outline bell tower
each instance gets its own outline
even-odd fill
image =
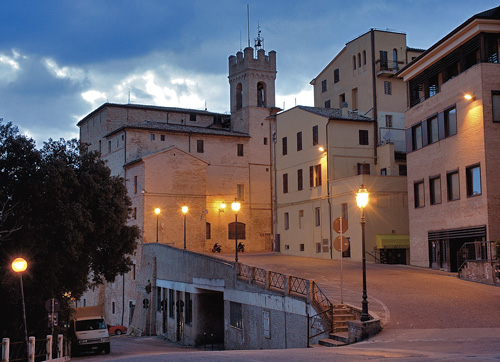
[[[251,47],[245,48],[243,52],[239,51],[236,56],[232,55],[229,58],[230,107],[231,113],[231,126],[234,131],[249,133],[251,128],[249,123],[264,119],[269,116],[270,109],[275,107],[275,91],[276,67],[276,51],[271,51],[266,55],[263,45],[263,38],[260,37],[260,30],[259,35],[255,40],[255,50]]]

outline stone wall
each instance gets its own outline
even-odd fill
[[[464,267],[459,271],[458,276],[462,279],[494,285],[500,285],[500,279],[495,276],[494,266],[497,262],[483,261],[468,261]]]

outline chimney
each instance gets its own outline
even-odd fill
[[[346,102],[342,102],[341,106],[342,116],[347,118],[348,116],[348,103]]]

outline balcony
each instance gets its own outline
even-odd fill
[[[404,62],[392,61],[378,59],[375,63],[375,67],[377,76],[384,76],[388,77],[392,76],[404,66]]]

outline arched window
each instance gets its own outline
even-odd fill
[[[361,67],[361,55],[362,54],[358,53],[358,67]]]
[[[356,70],[356,57],[354,54],[353,59],[353,69]]]
[[[230,239],[234,240],[236,235],[238,240],[245,240],[246,230],[246,224],[244,223],[238,222],[236,227],[236,222],[232,222],[228,224],[228,239]]]
[[[393,51],[393,67],[394,69],[398,69],[398,62],[397,49],[394,48]]]
[[[257,87],[257,106],[260,107],[266,107],[266,90],[265,83],[261,82],[258,82]]]
[[[363,54],[363,65],[366,65],[366,52],[364,49]]]
[[[242,107],[242,84],[240,83],[238,83],[236,89],[236,109],[241,109]]]

